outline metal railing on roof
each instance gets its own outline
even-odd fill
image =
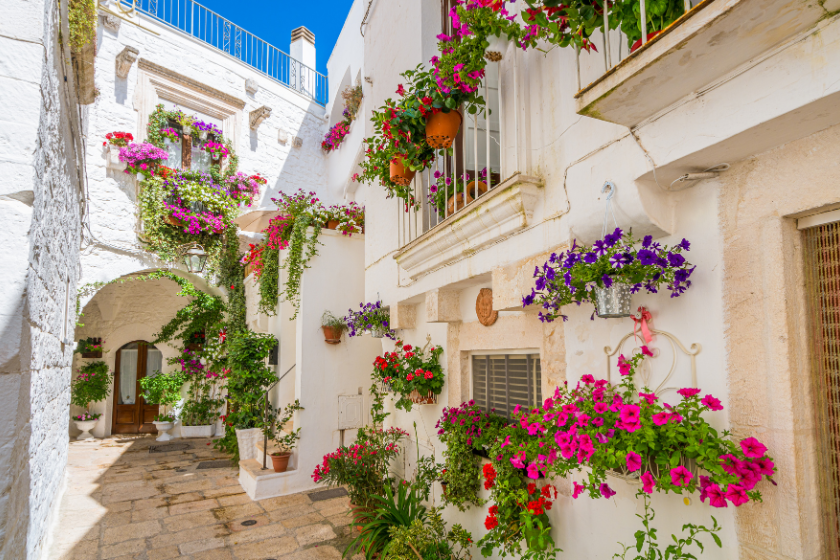
[[[223,17],[193,0],[118,0],[126,7],[133,8],[201,41],[233,57],[286,86],[310,98],[320,105],[325,107],[328,97],[328,86],[327,77],[297,60],[281,50],[231,22]]]

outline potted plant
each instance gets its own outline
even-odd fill
[[[388,338],[395,341],[395,333],[390,327],[390,311],[388,307],[382,305],[380,300],[373,303],[359,303],[360,310],[356,311],[349,309],[348,314],[343,319],[349,330],[349,337],[358,336],[368,332],[375,338]]]
[[[399,397],[395,406],[410,412],[413,404],[425,405],[437,403],[437,397],[442,391],[444,380],[443,370],[439,362],[440,356],[444,350],[440,347],[432,346],[427,350],[429,343],[422,349],[416,348],[411,345],[405,345],[398,339],[395,352],[386,352],[384,356],[377,357],[374,363],[374,380],[389,385]]]
[[[275,472],[285,472],[288,467],[289,460],[300,436],[301,428],[292,429],[287,432],[284,431],[285,427],[292,419],[295,412],[305,410],[296,398],[296,400],[284,408],[280,417],[277,423],[276,429],[272,435],[277,446],[278,450],[271,453],[272,464]]]
[[[102,358],[103,342],[101,338],[88,337],[88,338],[79,340],[77,347],[74,352],[80,353],[82,358]]]
[[[152,144],[144,142],[140,144],[131,143],[124,147],[120,148],[119,155],[119,160],[127,165],[125,173],[137,174],[139,179],[148,179],[154,176],[156,170],[163,160],[168,160],[168,155],[165,150],[159,148]]]
[[[125,132],[112,132],[105,135],[106,141],[103,142],[103,146],[107,146],[108,150],[108,166],[117,170],[125,170],[126,164],[120,161],[119,156],[120,148],[125,147],[134,140],[133,134]]]
[[[84,414],[75,417],[76,426],[82,433],[78,436],[77,440],[89,439],[94,437],[90,432],[95,426],[101,414],[91,414],[89,408],[91,403],[105,400],[110,393],[110,388],[112,377],[109,372],[107,364],[103,361],[86,363],[78,370],[76,378],[71,383],[71,403],[85,409]]]
[[[321,318],[322,328],[324,334],[325,340],[328,344],[339,344],[341,341],[341,336],[348,328],[343,319],[335,317],[330,311],[325,311]]]
[[[157,404],[160,409],[153,422],[159,434],[156,441],[169,441],[173,437],[167,432],[174,427],[175,416],[164,412],[167,408],[176,404],[181,400],[181,390],[187,378],[183,372],[172,372],[164,374],[159,371],[144,377],[138,381],[143,392],[143,399],[148,404]]]
[[[597,241],[592,246],[580,246],[575,242],[570,250],[558,254],[552,254],[548,262],[534,271],[535,285],[530,295],[523,297],[523,307],[536,303],[545,309],[539,313],[540,320],[549,322],[559,317],[567,318],[560,312],[560,307],[574,302],[579,303],[590,301],[596,305],[596,312],[601,318],[629,317],[631,310],[631,295],[643,288],[650,293],[657,293],[663,283],[671,293],[671,297],[677,297],[685,292],[691,285],[690,277],[696,268],[687,262],[681,252],[690,250],[690,243],[684,239],[677,245],[669,247],[653,241],[651,236],[645,236],[639,247],[631,234],[625,234],[617,227],[614,232]]]

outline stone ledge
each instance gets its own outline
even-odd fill
[[[216,98],[224,101],[232,106],[241,110],[245,108],[246,103],[242,100],[216,89],[205,85],[193,79],[154,63],[146,59],[142,58],[138,61],[138,68],[170,79],[178,83]]]
[[[413,280],[437,269],[471,254],[504,238],[530,225],[543,183],[541,179],[520,174],[516,174],[496,187],[463,210],[449,217],[434,228],[403,247],[394,257],[401,268],[405,270]]]

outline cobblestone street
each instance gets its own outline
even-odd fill
[[[63,497],[53,541],[47,557],[53,560],[97,560],[116,559],[157,560],[183,558],[197,560],[338,559],[350,539],[348,497],[319,500],[318,491],[253,502],[243,491],[237,480],[237,469],[215,463],[199,470],[200,462],[223,461],[226,457],[213,449],[206,439],[172,440],[171,444],[188,444],[190,448],[167,452],[150,452],[150,446],[161,445],[151,437],[120,436],[100,440],[72,441],[70,445],[66,493]]]

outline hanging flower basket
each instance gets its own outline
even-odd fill
[[[341,343],[341,332],[337,331],[334,327],[324,325],[322,328],[324,335],[326,343],[335,345]]]
[[[380,339],[385,337],[388,332],[388,329],[381,325],[376,325],[372,327],[371,332],[371,337]]]
[[[454,110],[447,113],[439,112],[428,117],[426,124],[426,138],[427,142],[432,148],[439,149],[445,149],[451,147],[460,128],[463,118],[459,111]]]
[[[631,286],[627,284],[615,282],[609,287],[594,287],[596,309],[597,315],[602,318],[623,318],[631,316]]]
[[[438,400],[438,395],[430,391],[424,394],[422,394],[415,390],[408,395],[408,399],[413,403],[419,405],[432,405],[437,404]]]
[[[390,180],[395,184],[401,186],[408,186],[414,177],[416,172],[409,169],[405,166],[404,160],[397,158],[390,161]]]

